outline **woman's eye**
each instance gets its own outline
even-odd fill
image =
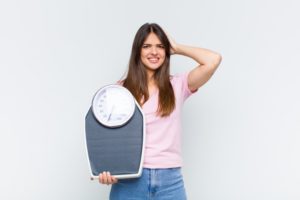
[[[159,48],[164,49],[164,46],[162,45],[158,45]]]
[[[149,48],[151,46],[148,45],[144,45],[141,47],[145,48]]]

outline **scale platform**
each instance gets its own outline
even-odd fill
[[[142,172],[143,159],[145,139],[145,122],[143,113],[139,105],[135,101],[135,108],[132,116],[124,125],[117,127],[108,127],[99,122],[96,117],[91,106],[86,115],[85,121],[86,144],[91,173],[91,179],[98,179],[99,172],[108,171],[115,177],[119,179],[136,178],[140,176]]]

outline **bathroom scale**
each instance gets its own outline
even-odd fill
[[[109,171],[114,176],[119,179],[136,178],[140,176],[142,172],[142,168],[145,139],[145,118],[141,108],[129,90],[122,86],[115,84],[111,84],[103,87],[98,90],[93,97],[91,105],[85,117],[85,134],[89,165],[90,165],[91,180],[98,179],[99,174],[104,171]]]

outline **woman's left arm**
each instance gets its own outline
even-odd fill
[[[180,55],[187,56],[195,60],[199,65],[190,71],[188,77],[188,86],[191,91],[195,91],[196,90],[207,82],[211,77],[221,62],[222,58],[221,55],[217,53],[210,50],[198,47],[193,47],[185,45],[174,43],[176,42],[169,37],[169,41],[170,41],[172,47],[171,49],[171,53]]]

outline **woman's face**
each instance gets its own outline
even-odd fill
[[[153,72],[160,67],[163,63],[166,55],[165,48],[155,33],[151,32],[147,37],[142,46],[141,51],[141,60],[142,62],[145,66],[148,72]]]

